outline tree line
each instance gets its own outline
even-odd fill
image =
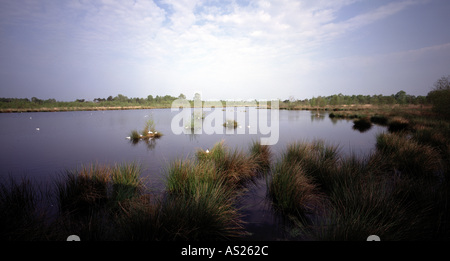
[[[313,97],[309,99],[297,100],[292,96],[287,100],[279,101],[283,103],[294,103],[300,105],[316,106],[337,105],[366,104],[382,105],[383,104],[426,104],[430,102],[429,96],[419,96],[409,95],[403,91],[399,91],[398,93],[387,96],[383,95],[350,95],[336,94],[328,96],[323,96]],[[106,98],[94,98],[93,101],[87,101],[84,99],[77,99],[71,102],[60,102],[53,98],[44,100],[36,97],[29,98],[0,98],[0,102],[3,105],[46,105],[81,105],[81,103],[105,104],[119,104],[142,105],[151,105],[170,104],[175,100],[179,98],[186,99],[186,95],[182,94],[176,97],[170,95],[158,96],[149,95],[145,98],[130,98],[119,93],[116,97],[110,96]],[[193,98],[194,99],[200,95],[196,94]]]
[[[408,94],[403,90],[391,95],[344,95],[341,93],[328,96],[321,96],[300,100],[296,99],[292,96],[288,99],[283,101],[279,100],[282,107],[308,106],[317,107],[346,105],[371,104],[375,105],[414,104],[431,104],[436,112],[450,116],[450,75],[442,77],[435,82],[431,91],[425,96],[416,96]],[[109,106],[141,106],[170,107],[173,101],[180,98],[185,100],[187,96],[182,93],[177,97],[171,96],[172,95],[158,96],[149,95],[145,98],[130,98],[119,93],[116,97],[110,96],[106,98],[96,98],[91,101],[87,101],[84,99],[77,99],[71,102],[59,102],[52,98],[44,100],[34,97],[30,99],[26,98],[0,98],[0,108],[26,108],[49,107],[64,107]],[[200,94],[196,93],[191,101],[201,99]]]
[[[297,105],[306,106],[321,107],[328,106],[364,104],[382,105],[403,104],[425,104],[429,103],[429,99],[425,96],[416,96],[407,94],[405,91],[400,91],[395,94],[389,95],[344,95],[341,93],[328,96],[323,96],[313,97],[309,99],[297,100],[292,96],[287,100],[284,100],[283,103],[293,104]]]
[[[133,97],[131,98],[121,94],[116,95],[118,96],[109,96],[106,98],[96,98],[92,101],[88,101],[84,99],[77,99],[73,101],[64,102],[62,101],[57,101],[53,98],[49,99],[40,99],[36,97],[32,97],[31,99],[25,98],[0,98],[0,108],[25,108],[48,107],[78,107],[101,106],[133,106],[170,106],[175,99],[182,98],[187,98],[183,93],[176,97],[169,95],[162,96],[156,95],[155,97],[152,95],[148,95],[147,98],[137,98]]]

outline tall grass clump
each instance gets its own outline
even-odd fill
[[[242,218],[238,211],[233,205],[233,191],[218,183],[199,183],[193,194],[176,193],[167,195],[163,200],[158,212],[159,220],[159,227],[163,227],[165,231],[163,238],[165,240],[229,240],[235,238],[239,238],[245,235]]]
[[[214,162],[205,161],[197,162],[190,160],[178,160],[171,163],[166,171],[167,173],[166,186],[166,190],[171,193],[180,194],[189,194],[194,195],[199,185],[204,184],[213,184],[218,183],[221,185],[225,184],[224,177],[220,176],[215,167]]]
[[[73,215],[78,214],[84,215],[94,210],[102,208],[106,205],[108,198],[108,191],[110,176],[110,169],[107,167],[92,164],[87,166],[82,166],[81,169],[75,170],[67,170],[66,175],[56,182],[57,191],[58,205],[61,212],[69,213]]]
[[[282,160],[289,164],[299,163],[307,175],[322,189],[326,190],[328,186],[330,172],[332,174],[339,160],[338,146],[327,144],[322,140],[315,140],[311,142],[295,142],[288,144],[286,151],[282,154]]]
[[[254,157],[236,149],[232,150],[225,146],[223,141],[215,144],[212,149],[208,152],[201,150],[197,151],[196,156],[198,161],[211,161],[215,163],[215,168],[220,175],[224,177],[227,184],[232,187],[240,187],[244,186],[246,182],[253,180],[257,176],[258,164]]]
[[[306,158],[317,153],[312,148],[318,146],[310,143],[290,144],[272,172],[272,179],[269,184],[268,195],[277,210],[292,221],[290,231],[300,231],[300,237],[312,240],[366,240],[368,235],[375,234],[386,240],[399,240],[418,239],[428,237],[433,233],[433,227],[427,224],[431,217],[430,212],[433,208],[432,193],[412,187],[409,177],[400,178],[386,171],[385,163],[386,157],[376,153],[362,158],[354,155],[347,157],[339,157],[338,161],[332,153],[328,153],[328,160],[332,159],[333,165],[320,166],[314,159],[321,158],[316,155],[311,159]]]
[[[389,132],[398,132],[407,130],[410,125],[409,121],[407,119],[400,117],[393,117],[388,123],[388,128]]]
[[[159,211],[161,225],[167,232],[165,236],[169,240],[223,240],[242,236],[244,234],[241,217],[234,205],[234,201],[236,197],[235,191],[227,180],[227,176],[221,174],[215,166],[215,162],[206,160],[196,161],[184,160],[186,161],[176,161],[169,166],[167,173],[166,189],[168,193],[162,201]]]
[[[263,172],[266,171],[270,170],[271,161],[272,155],[270,148],[268,145],[263,145],[259,142],[254,140],[250,146],[250,153],[254,160],[255,160],[258,167],[258,170]]]
[[[136,163],[128,163],[126,164],[120,164],[115,166],[112,170],[111,176],[112,188],[112,193],[111,198],[116,201],[122,201],[128,199],[132,199],[137,197],[141,195],[145,188],[143,181],[141,177],[141,167]]]
[[[416,141],[422,144],[428,145],[438,150],[441,155],[445,155],[447,150],[450,145],[450,131],[446,131],[445,127],[441,128],[437,126],[429,127],[421,126],[416,128],[412,134],[412,138]]]
[[[155,124],[153,119],[149,119],[145,124],[144,128],[141,133],[142,133],[142,138],[145,139],[154,138],[158,138],[162,136],[162,133],[157,131],[155,128]]]
[[[441,159],[439,154],[435,149],[430,146],[419,143],[405,135],[395,134],[388,134],[384,133],[378,135],[376,144],[377,152],[383,154],[387,158],[392,169],[400,172],[405,175],[410,175],[418,177],[435,177],[437,173],[441,170]]]
[[[56,196],[59,212],[54,225],[60,234],[69,233],[78,235],[86,240],[103,240],[121,237],[116,233],[119,222],[127,212],[124,206],[135,200],[138,200],[144,190],[144,184],[140,178],[140,166],[134,162],[111,166],[104,166],[96,164],[87,165],[75,170],[66,171],[56,182]]]
[[[227,128],[237,128],[238,126],[238,122],[234,120],[227,120],[224,124],[223,122],[223,126]]]
[[[148,131],[155,132],[155,124],[153,119],[150,119],[146,121],[144,128],[141,133],[142,133],[143,136],[147,135],[150,132]]]
[[[386,126],[388,122],[388,118],[386,116],[378,115],[374,115],[370,117],[370,121],[373,123],[378,124],[384,126]]]
[[[327,203],[327,208],[323,217],[316,222],[312,230],[315,239],[324,240],[366,240],[368,235],[375,234],[386,240],[405,240],[414,236],[421,237],[415,234],[421,225],[417,225],[423,216],[422,208],[416,207],[397,192],[395,181],[383,172],[384,158],[377,155],[370,155],[362,158],[353,155],[341,159],[330,179],[326,195]]]
[[[44,239],[46,235],[49,235],[48,231],[49,229],[46,222],[46,214],[45,210],[41,209],[39,205],[41,200],[45,197],[43,191],[39,191],[31,182],[29,179],[24,178],[20,181],[14,180],[12,177],[7,180],[1,180],[0,187],[0,240],[14,241],[18,240],[22,241],[23,240],[31,241]]]
[[[131,130],[130,137],[129,135],[131,141],[134,143],[137,143],[141,137],[141,136],[137,130],[133,130],[132,132]]]
[[[154,138],[160,138],[163,134],[160,132],[156,131],[155,126],[153,119],[149,119],[145,124],[143,129],[140,133],[136,130],[131,131],[131,132],[127,138],[128,139],[134,144],[136,144],[141,140],[148,141]]]
[[[368,235],[376,234],[386,241],[395,240],[409,240],[420,239],[422,235],[418,232],[423,229],[423,222],[424,218],[427,213],[428,209],[418,207],[407,201],[402,197],[396,197],[396,193],[387,180],[380,180],[374,176],[365,174],[363,178],[356,181],[352,181],[347,178],[345,182],[335,187],[329,194],[329,206],[323,219],[316,224],[313,231],[315,239],[322,240],[340,240],[363,241],[367,239]]]
[[[372,124],[369,118],[360,118],[353,121],[354,125],[353,124],[353,129],[357,130],[361,132],[364,132],[368,130],[372,127]]]
[[[275,169],[272,171],[271,178],[268,185],[268,195],[275,209],[279,211],[290,219],[304,218],[305,214],[311,213],[321,204],[321,197],[316,185],[313,181],[311,177],[306,174],[301,164],[297,162],[295,163],[291,163],[284,161],[275,166]]]

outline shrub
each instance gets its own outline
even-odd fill
[[[353,130],[354,129],[355,129],[361,132],[364,132],[368,130],[373,126],[368,118],[359,118],[361,119],[354,120]]]

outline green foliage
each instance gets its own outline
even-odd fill
[[[237,128],[238,126],[238,122],[234,120],[227,120],[224,124],[223,122],[223,126],[227,128]]]
[[[428,93],[427,97],[431,102],[433,106],[434,111],[447,117],[450,117],[450,75],[446,77],[441,77],[440,79],[436,81],[434,85],[434,89],[430,92]]]

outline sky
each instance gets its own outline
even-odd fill
[[[55,99],[59,101],[90,100],[121,94],[130,97],[139,97],[171,95],[177,97],[181,92],[190,98],[199,92],[204,100],[227,100],[302,99],[336,94],[353,95],[390,95],[402,90],[411,95],[426,95],[439,77],[450,75],[450,0],[296,0],[261,1],[243,0],[4,0],[0,0],[0,97]]]

